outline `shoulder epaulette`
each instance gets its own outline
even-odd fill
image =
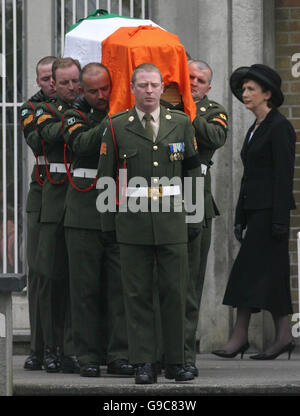
[[[116,113],[110,116],[109,115],[109,119],[113,119],[125,114],[129,111],[128,109],[122,112]]]
[[[219,109],[220,109],[221,112],[225,112],[226,114],[225,108],[219,103],[212,100],[209,100],[210,104],[210,107],[215,107]]]
[[[182,115],[180,116],[188,117],[188,115],[182,111],[181,110],[173,109],[168,108],[167,111],[177,114]]]

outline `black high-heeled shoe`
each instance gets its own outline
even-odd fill
[[[245,352],[249,347],[249,343],[247,340],[247,342],[240,347],[240,348],[233,352],[229,353],[225,350],[216,350],[212,351],[212,354],[224,358],[233,358],[240,353],[241,355],[241,359],[243,359],[243,356]]]
[[[285,352],[288,352],[288,360],[290,360],[291,354],[295,347],[295,343],[296,342],[292,341],[291,342],[287,344],[283,347],[277,352],[272,354],[261,353],[248,357],[255,360],[271,360],[275,359],[279,356]]]

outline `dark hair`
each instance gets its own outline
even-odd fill
[[[76,65],[80,74],[81,68],[79,61],[76,59],[71,58],[67,57],[68,58],[60,58],[56,59],[53,63],[52,70],[52,77],[55,82],[56,80],[56,70],[60,68],[65,68],[70,67],[74,65]]]
[[[134,69],[131,80],[132,84],[134,84],[136,79],[136,75],[137,73],[142,71],[149,72],[156,72],[160,75],[161,81],[162,83],[163,79],[162,74],[157,66],[151,63],[144,63],[142,64],[141,64]]]
[[[46,56],[42,58],[41,58],[36,65],[36,75],[39,76],[38,69],[39,65],[44,65],[53,64],[53,62],[58,58],[54,56]]]
[[[86,74],[90,74],[95,75],[99,73],[103,70],[105,70],[107,73],[109,77],[110,82],[111,84],[111,78],[110,73],[107,67],[104,65],[100,63],[96,62],[92,62],[90,63],[89,63],[83,67],[80,73],[79,79],[80,79],[81,86],[83,86],[83,76]]]

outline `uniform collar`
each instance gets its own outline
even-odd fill
[[[160,114],[160,106],[158,106],[154,111],[150,113],[152,115],[154,122],[157,122],[159,120]],[[144,112],[140,110],[136,107],[135,107],[137,114],[140,120],[141,121],[142,121],[145,114]]]

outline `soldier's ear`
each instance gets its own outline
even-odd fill
[[[134,92],[134,85],[131,81],[130,85],[130,89],[133,94]]]

